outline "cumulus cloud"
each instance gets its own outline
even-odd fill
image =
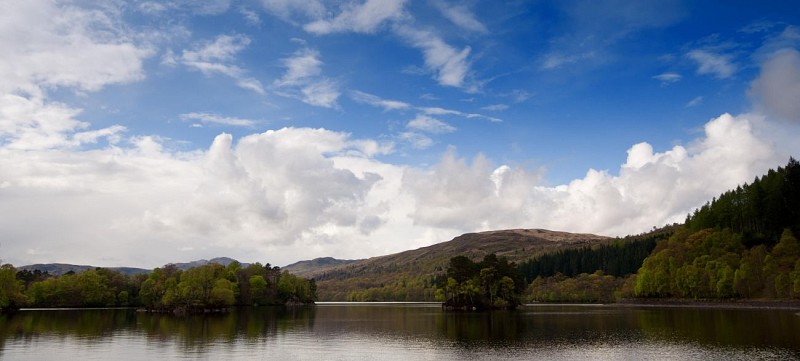
[[[480,155],[471,162],[458,158],[451,149],[438,164],[430,169],[407,169],[403,180],[404,190],[416,200],[412,216],[415,224],[459,230],[468,230],[537,227],[613,235],[623,235],[645,231],[652,226],[681,221],[697,204],[745,182],[788,159],[788,154],[778,154],[768,141],[757,136],[751,124],[754,120],[748,115],[736,117],[725,114],[705,124],[705,135],[688,146],[677,146],[659,154],[647,143],[636,144],[629,149],[627,161],[621,165],[617,176],[603,170],[590,169],[584,177],[556,187],[542,185],[540,172],[505,166],[497,167]]]
[[[763,63],[758,78],[753,81],[749,93],[766,112],[783,119],[796,122],[800,121],[800,75],[800,52],[793,49],[785,49],[775,53]]]
[[[702,49],[695,49],[686,54],[687,57],[697,63],[698,66],[697,73],[703,75],[713,75],[718,78],[722,79],[730,77],[737,71],[737,67],[733,62],[732,55],[718,53],[710,50]]]
[[[1,219],[4,239],[23,239],[27,241],[3,243],[5,254],[23,255],[26,249],[46,250],[30,257],[29,261],[61,261],[98,263],[82,250],[113,241],[113,250],[98,249],[98,253],[154,266],[184,257],[194,259],[212,254],[232,254],[242,259],[253,259],[253,253],[277,263],[292,260],[269,254],[271,250],[282,248],[296,249],[319,246],[339,232],[361,235],[359,241],[383,224],[392,223],[383,218],[388,210],[383,199],[367,198],[374,186],[384,180],[377,172],[392,174],[394,166],[382,165],[350,170],[336,163],[370,162],[366,156],[377,151],[375,142],[350,138],[347,134],[318,129],[299,129],[287,128],[244,137],[235,144],[229,134],[218,135],[207,150],[182,153],[168,151],[155,137],[136,137],[128,147],[108,147],[90,151],[58,152],[0,149],[0,166],[7,170],[1,175],[0,210],[18,215]],[[322,244],[322,250],[330,253],[335,246]]]
[[[188,49],[183,51],[179,59],[175,59],[173,54],[169,54],[164,58],[164,63],[172,65],[176,63],[180,63],[192,69],[197,70],[208,76],[216,74],[221,74],[234,79],[239,87],[253,91],[262,95],[266,94],[262,85],[257,79],[247,76],[245,71],[241,68],[230,63],[235,60],[235,56],[250,44],[250,40],[247,36],[241,35],[220,35],[212,41],[199,44],[193,49]]]
[[[305,48],[296,52],[290,57],[283,59],[283,64],[286,70],[283,76],[273,82],[273,86],[280,95],[296,98],[310,105],[328,108],[338,108],[337,100],[341,93],[337,82],[322,75],[322,64],[319,52]]]
[[[96,143],[101,137],[112,143],[119,141],[119,135],[126,129],[120,125],[98,130],[88,130],[89,124],[76,119],[81,110],[68,105],[49,101],[47,93],[55,88],[81,92],[98,90],[108,85],[133,82],[144,78],[142,66],[144,60],[154,53],[147,44],[137,43],[121,21],[119,12],[111,6],[90,11],[53,2],[10,1],[0,4],[0,33],[15,35],[0,37],[0,48],[5,49],[0,61],[0,131],[0,146],[16,149],[50,149]]]
[[[0,6],[0,33],[14,35],[0,37],[0,48],[4,49],[0,69],[0,91],[38,93],[41,87],[72,87],[87,91],[95,91],[106,85],[132,82],[144,78],[142,64],[144,59],[152,55],[153,51],[148,46],[133,42],[116,11],[87,11],[49,1],[37,2],[12,0],[3,2]]]
[[[440,242],[464,232],[492,229],[530,227],[619,235],[642,232],[654,226],[683,220],[686,214],[710,198],[786,161],[788,154],[771,146],[772,135],[755,128],[766,123],[755,115],[722,115],[706,124],[703,135],[688,145],[657,152],[647,143],[634,144],[616,174],[604,170],[589,170],[584,177],[559,186],[545,186],[542,170],[495,164],[481,155],[471,161],[460,159],[453,148],[431,167],[397,166],[372,157],[390,151],[392,146],[323,129],[287,128],[243,137],[236,142],[230,134],[218,135],[207,149],[189,152],[170,151],[158,137],[136,136],[131,142],[92,150],[19,150],[8,146],[0,148],[0,209],[6,216],[0,220],[3,238],[26,242],[4,242],[4,252],[31,262],[68,261],[104,265],[156,266],[165,263],[224,254],[247,261],[267,261],[278,265],[296,261],[298,257],[334,256],[346,258],[367,257]],[[412,131],[400,135],[421,148],[431,146],[432,139]],[[91,248],[111,258],[100,260],[81,250]]]

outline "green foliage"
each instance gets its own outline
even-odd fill
[[[666,242],[658,247],[651,256],[647,258],[638,273],[633,294],[638,297],[670,297],[700,299],[761,298],[781,298],[800,297],[800,293],[794,291],[794,282],[800,274],[797,268],[800,249],[791,231],[787,230],[783,233],[781,240],[769,253],[763,244],[746,250],[743,244],[741,235],[728,229],[720,230],[708,229],[692,233],[686,230],[677,233]]]
[[[26,303],[26,298],[22,293],[22,282],[17,279],[14,267],[8,264],[0,265],[0,310],[4,311],[17,309],[17,308]]]
[[[800,164],[792,157],[786,167],[768,171],[767,175],[755,179],[753,183],[725,193],[687,217],[685,228],[665,242],[660,243],[645,261],[638,272],[633,292],[636,297],[669,297],[714,299],[745,298],[800,298],[800,282],[799,269],[800,245],[794,235],[800,225]]]
[[[95,269],[79,273],[66,274],[60,277],[51,277],[30,281],[25,290],[27,298],[26,305],[37,307],[91,307],[126,306],[137,303],[141,279],[134,276],[127,276],[115,271],[104,269]],[[23,279],[27,279],[29,274],[21,274]]]
[[[476,263],[465,257],[459,256],[451,258],[447,271],[447,280],[443,287],[437,291],[445,300],[445,306],[457,308],[477,309],[516,308],[520,303],[520,295],[526,286],[522,274],[514,263],[509,263],[507,259],[490,253],[480,262]]]
[[[530,285],[528,289],[527,296],[529,301],[542,302],[580,302],[585,303],[612,302],[616,300],[616,294],[624,282],[624,278],[617,278],[610,275],[605,275],[600,271],[591,274],[583,273],[571,278],[564,275],[558,274],[552,277],[537,277]]]
[[[316,286],[315,281],[296,277],[270,265],[252,264],[243,269],[237,261],[225,266],[213,263],[182,271],[172,264],[157,268],[147,275],[128,276],[116,271],[100,268],[79,273],[67,273],[59,277],[52,277],[46,273],[26,271],[16,272],[11,265],[3,265],[0,269],[0,309],[5,310],[22,306],[45,307],[95,307],[118,306],[142,306],[150,310],[196,310],[221,309],[235,305],[307,303],[316,301]]]
[[[791,157],[788,164],[775,170],[771,170],[764,176],[755,178],[753,182],[722,194],[687,217],[685,224],[692,232],[708,228],[728,228],[743,235],[744,244],[749,247],[761,244],[773,245],[785,228],[790,228],[796,235],[800,230],[800,163]]]
[[[252,264],[243,269],[237,261],[225,267],[216,263],[195,267],[182,272],[169,265],[162,269],[156,269],[142,285],[140,293],[144,306],[153,310],[169,310],[178,309],[187,311],[225,308],[235,305],[261,305],[295,303],[313,303],[316,299],[315,281],[294,276],[286,272],[281,273],[279,267],[272,267],[268,264],[264,266],[258,263]]]
[[[559,274],[571,277],[584,273],[593,273],[599,270],[606,274],[620,277],[635,273],[642,265],[643,260],[649,255],[656,246],[656,242],[667,238],[678,228],[677,224],[661,228],[648,233],[636,236],[631,236],[618,240],[613,243],[591,247],[585,247],[574,249],[568,249],[542,255],[536,258],[521,263],[520,268],[528,282],[538,277],[546,278]]]

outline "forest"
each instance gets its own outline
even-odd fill
[[[100,268],[78,273],[70,272],[58,277],[37,271],[15,270],[13,266],[7,264],[0,267],[0,310],[10,310],[25,307],[141,307],[150,311],[165,312],[199,312],[211,310],[223,310],[231,306],[242,305],[276,305],[313,303],[316,299],[316,286],[314,281],[298,277],[267,264],[254,263],[243,267],[239,262],[233,262],[226,266],[214,263],[182,270],[171,264],[153,270],[150,274],[126,275],[116,271]]]
[[[617,244],[591,249],[570,250],[545,256],[523,263],[521,267],[529,279],[535,277],[527,293],[528,301],[544,301],[603,302],[623,298],[712,300],[753,299],[765,300],[778,299],[800,299],[800,248],[796,236],[800,230],[800,164],[792,157],[786,166],[771,170],[751,183],[742,185],[715,198],[689,215],[683,225],[670,227],[668,233],[656,232],[654,239],[649,236],[626,245]],[[629,258],[623,248],[643,249],[654,246],[651,253],[642,260]],[[641,261],[639,268],[629,275],[617,272],[620,264],[630,265]]]

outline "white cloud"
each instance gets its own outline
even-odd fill
[[[192,112],[179,115],[179,118],[184,121],[198,121],[204,124],[212,123],[215,124],[235,126],[250,127],[254,126],[256,122],[252,120],[232,117],[226,117],[211,113],[197,112]]]
[[[733,63],[732,56],[728,54],[720,54],[710,50],[698,49],[687,52],[686,56],[697,63],[698,67],[697,73],[703,75],[709,74],[721,79],[727,78],[733,75],[737,70],[737,66]]]
[[[648,143],[640,143],[630,148],[627,161],[621,166],[616,176],[606,171],[589,170],[585,177],[554,187],[541,185],[539,172],[505,166],[495,167],[481,155],[470,163],[456,157],[453,151],[448,152],[439,164],[427,170],[407,168],[403,188],[416,202],[411,216],[416,224],[465,231],[526,227],[538,227],[613,235],[624,235],[645,231],[653,226],[682,221],[688,212],[714,196],[765,172],[767,168],[780,165],[788,159],[788,154],[778,154],[768,140],[759,137],[750,124],[759,120],[748,115],[735,117],[725,114],[709,122],[705,127],[705,135],[687,147],[677,146],[663,153],[655,153]]]
[[[247,36],[241,35],[220,35],[212,41],[200,44],[191,50],[184,50],[179,60],[183,64],[188,67],[199,71],[208,76],[216,74],[222,74],[234,79],[239,87],[250,90],[262,95],[266,94],[261,83],[257,79],[247,76],[245,70],[230,63],[235,60],[235,56],[250,44],[250,40]],[[169,65],[173,65],[178,62],[169,52],[163,63]]]
[[[400,26],[396,28],[396,32],[414,47],[422,50],[426,67],[429,71],[435,73],[434,77],[440,85],[456,87],[461,88],[465,87],[465,80],[469,73],[470,64],[467,59],[472,49],[467,46],[460,51],[444,42],[441,38],[429,31],[420,30],[405,26]],[[477,91],[473,87],[467,86],[465,90],[472,91]]]
[[[697,96],[688,102],[686,105],[687,109],[689,107],[699,106],[698,105],[702,104],[702,103],[704,99],[702,96]]]
[[[307,84],[300,90],[302,95],[301,100],[310,105],[328,108],[336,108],[338,105],[337,100],[340,95],[339,86],[337,83],[330,79],[322,79],[322,80]]]
[[[474,14],[463,4],[449,4],[442,0],[437,0],[432,3],[442,14],[446,18],[456,25],[465,30],[481,33],[486,33],[487,29],[481,22],[476,19]]]
[[[21,151],[0,147],[0,167],[6,170],[1,174],[0,211],[15,216],[0,219],[0,234],[7,240],[25,239],[25,242],[3,242],[4,253],[22,257],[29,248],[49,250],[46,254],[28,254],[26,262],[64,261],[95,264],[154,266],[179,260],[174,257],[195,259],[215,254],[228,254],[243,260],[287,263],[295,260],[301,249],[331,254],[343,244],[329,244],[331,235],[341,233],[344,240],[351,233],[358,236],[351,245],[378,252],[368,245],[366,235],[397,222],[388,221],[384,197],[398,192],[386,190],[381,172],[400,177],[394,166],[376,163],[367,167],[348,169],[336,163],[375,163],[364,156],[382,151],[382,146],[370,140],[351,139],[347,134],[318,129],[285,129],[246,136],[235,145],[230,135],[220,134],[207,150],[184,153],[169,152],[155,137],[136,137],[129,147],[109,147],[88,151]],[[273,254],[274,249],[290,249],[293,253]],[[111,257],[111,261],[99,262],[98,255]]]
[[[99,130],[87,130],[89,124],[74,118],[82,111],[65,104],[50,102],[47,93],[56,87],[77,92],[96,91],[110,84],[128,83],[144,78],[143,61],[154,53],[149,46],[132,40],[135,36],[121,23],[120,12],[112,6],[88,10],[52,2],[7,1],[0,4],[0,34],[13,34],[13,36],[0,36],[0,48],[4,49],[0,62],[0,131],[0,146],[12,149],[51,149],[97,143],[100,138],[116,144],[125,127],[113,126]]]
[[[357,102],[366,104],[377,107],[380,107],[387,111],[392,110],[399,110],[406,109],[410,108],[410,104],[400,101],[383,99],[375,95],[359,91],[351,91],[350,93],[351,99]]]
[[[752,82],[749,93],[761,107],[770,114],[785,120],[800,122],[800,52],[793,49],[785,49],[775,53],[761,65],[761,71],[757,79]]]
[[[319,52],[309,49],[303,49],[295,53],[292,57],[283,59],[283,63],[287,70],[285,74],[279,79],[274,82],[275,86],[296,86],[304,83],[310,78],[320,75],[322,71],[321,67],[323,64],[319,58],[320,56]]]
[[[9,35],[0,37],[0,48],[4,49],[0,63],[0,92],[18,92],[39,93],[42,87],[69,87],[87,91],[95,91],[109,84],[117,84],[138,81],[144,77],[142,66],[143,60],[154,53],[148,46],[134,43],[115,10],[104,11],[100,9],[89,11],[48,1],[29,1],[9,0],[0,4],[0,33]]]
[[[485,106],[481,108],[481,109],[489,111],[502,111],[506,110],[510,107],[509,106],[505,104],[494,104],[486,106]]]
[[[306,31],[320,35],[332,33],[343,32],[372,33],[376,31],[380,25],[389,20],[401,18],[403,15],[403,7],[406,0],[367,0],[362,3],[349,2],[343,5],[340,13],[331,19],[321,19],[308,23],[303,27]]]
[[[399,139],[409,144],[412,148],[420,150],[430,148],[434,143],[433,139],[423,134],[416,132],[401,132],[398,136]]]
[[[765,120],[753,115],[732,116],[725,114],[706,123],[704,135],[687,145],[656,153],[648,143],[632,145],[616,176],[607,171],[589,170],[584,177],[556,187],[544,186],[541,171],[496,164],[481,156],[469,162],[458,158],[453,149],[432,167],[409,167],[385,163],[369,157],[391,151],[391,145],[322,129],[283,129],[247,136],[235,142],[229,134],[218,135],[208,149],[183,153],[170,151],[158,137],[134,136],[129,145],[111,145],[92,150],[64,149],[57,151],[0,147],[0,213],[0,235],[9,241],[2,244],[8,261],[25,263],[63,261],[101,265],[157,266],[169,262],[227,255],[243,260],[285,264],[303,258],[322,256],[356,258],[391,253],[443,241],[464,232],[492,229],[530,227],[618,235],[642,232],[654,226],[683,220],[686,214],[707,200],[786,161],[790,152],[776,149],[770,142],[781,129],[764,130]],[[433,140],[410,130],[397,138],[419,148],[431,147]]]
[[[163,15],[170,11],[186,11],[198,15],[218,15],[227,12],[231,4],[231,0],[206,0],[202,1],[186,0],[164,0],[160,1],[146,1],[138,3],[138,10],[149,15]]]
[[[284,66],[287,70],[282,77],[274,81],[273,85],[280,95],[296,98],[310,105],[329,108],[338,108],[337,100],[340,95],[339,86],[337,82],[322,75],[322,67],[323,63],[320,59],[320,55],[317,51],[305,48],[296,52],[291,57],[283,59]]]
[[[668,85],[672,83],[678,82],[682,77],[680,74],[676,73],[663,73],[652,77],[657,80],[661,81],[662,85]]]
[[[455,131],[456,128],[440,120],[431,117],[426,115],[421,114],[416,117],[407,123],[407,128],[426,132],[436,134],[450,133]]]
[[[291,21],[296,16],[300,15],[316,19],[322,18],[327,13],[322,1],[316,0],[260,0],[266,11],[279,17],[286,21]]]
[[[544,70],[552,70],[560,68],[565,65],[573,64],[589,59],[593,58],[596,56],[595,52],[587,52],[575,54],[571,54],[567,55],[560,53],[555,53],[555,52],[546,55],[542,63],[540,68]]]
[[[449,109],[437,107],[420,107],[416,108],[426,115],[455,115],[463,117],[470,119],[475,118],[480,118],[488,120],[495,123],[502,122],[502,120],[498,118],[493,117],[475,113],[467,113],[456,110]]]
[[[239,11],[245,19],[248,24],[253,26],[257,26],[261,24],[261,19],[259,15],[259,14],[252,10],[245,7],[241,7],[240,6]]]

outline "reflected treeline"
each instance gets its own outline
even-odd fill
[[[648,339],[665,340],[678,342],[689,341],[702,344],[721,345],[782,347],[800,351],[800,314],[795,311],[756,309],[716,309],[700,308],[690,309],[682,308],[673,310],[666,309],[640,310],[637,314],[638,326]]]
[[[16,314],[0,316],[0,350],[7,340],[26,341],[41,338],[69,338],[89,344],[111,340],[115,337],[144,337],[147,343],[174,345],[188,352],[203,351],[221,344],[274,342],[289,334],[301,334],[312,339],[365,338],[409,339],[419,342],[464,348],[500,349],[509,347],[529,349],[565,345],[589,345],[601,343],[688,343],[720,347],[778,347],[800,352],[800,317],[793,311],[748,309],[730,310],[676,308],[642,308],[611,306],[558,306],[554,305],[525,307],[516,311],[472,312],[444,312],[438,306],[371,305],[321,305],[314,307],[271,307],[241,308],[227,314],[192,315],[181,317],[168,314],[149,314],[126,309],[22,311]]]
[[[225,314],[202,314],[179,317],[171,314],[152,314],[129,309],[38,310],[25,310],[9,315],[0,315],[0,350],[9,338],[26,340],[41,337],[70,337],[91,343],[121,335],[142,335],[150,341],[178,344],[185,348],[194,350],[201,349],[210,344],[232,342],[238,339],[265,339],[296,328],[309,329],[313,328],[315,308],[311,307],[244,307]]]

